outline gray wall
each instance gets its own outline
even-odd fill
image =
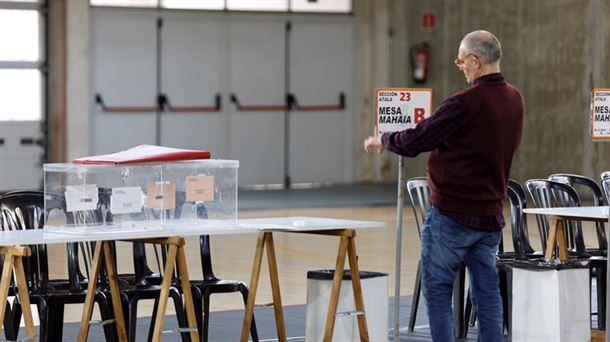
[[[434,88],[434,105],[438,105],[442,99],[466,86],[463,76],[453,64],[460,39],[465,33],[481,28],[494,32],[504,44],[503,71],[508,80],[520,88],[525,96],[527,108],[523,145],[515,160],[512,177],[520,181],[535,177],[544,177],[553,172],[574,172],[597,178],[602,170],[610,170],[610,143],[593,143],[589,136],[589,96],[593,87],[610,87],[610,0],[354,0],[354,10],[358,25],[357,32],[359,39],[355,57],[361,72],[359,128],[360,139],[355,146],[359,179],[396,181],[396,156],[386,152],[381,156],[365,156],[362,150],[361,139],[372,133],[373,121],[373,89],[377,86],[411,87],[416,85],[410,81],[409,46],[427,40],[431,45],[431,72],[429,82],[422,86]],[[82,111],[82,100],[90,101],[87,87],[81,92],[79,85],[88,84],[90,74],[80,72],[68,64],[66,74],[69,96],[65,100],[68,111],[65,123],[73,133],[69,138],[56,123],[63,109],[52,110],[51,130],[54,134],[52,156],[54,161],[60,161],[89,149],[88,137],[73,134],[88,134],[87,124],[80,116],[89,116],[88,110]],[[61,38],[68,40],[64,56],[78,56],[88,63],[87,42],[72,39],[71,34],[88,39],[88,25],[81,20],[68,21],[66,36],[59,34],[51,38],[51,47],[62,50]],[[88,6],[68,6],[64,12],[56,10],[50,33],[59,33],[64,17],[88,15]],[[420,29],[421,11],[435,11],[438,23],[436,32],[426,33]],[[427,155],[406,162],[408,176],[424,175]],[[60,81],[51,87],[51,102],[61,103]],[[61,73],[60,63],[51,63],[51,70]]]
[[[392,0],[390,6],[390,24],[392,36],[390,50],[390,81],[392,86],[417,86],[410,79],[411,69],[408,56],[409,46],[427,40],[431,45],[430,81],[422,86],[434,88],[434,105],[438,105],[444,98],[466,86],[463,75],[453,64],[460,41],[464,34],[477,29],[486,29],[496,34],[503,44],[502,70],[507,80],[522,90],[526,103],[526,116],[523,141],[513,166],[511,177],[521,181],[536,177],[545,177],[554,172],[566,172],[582,174],[599,179],[600,172],[610,169],[610,141],[604,143],[592,142],[589,132],[590,94],[592,88],[610,86],[610,0],[486,0]],[[431,33],[421,31],[421,11],[434,11],[437,16],[437,30]],[[407,161],[407,176],[424,174],[426,155]],[[388,163],[395,168],[393,160]]]

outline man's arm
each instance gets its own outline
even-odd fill
[[[465,103],[461,99],[454,97],[450,97],[441,103],[432,116],[426,119],[414,128],[382,135],[380,141],[381,147],[375,146],[382,151],[384,148],[397,154],[409,157],[414,157],[421,153],[433,150],[440,146],[448,140],[458,131],[466,125],[468,117],[468,109]]]

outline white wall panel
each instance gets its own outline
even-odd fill
[[[103,113],[98,106],[94,106],[94,153],[106,153],[145,143],[154,143],[158,137],[164,146],[211,150],[214,157],[240,160],[240,185],[283,183],[286,175],[285,153],[289,152],[288,173],[292,182],[348,182],[354,180],[356,113],[354,95],[354,21],[352,17],[328,16],[323,17],[261,14],[241,14],[96,8],[93,12],[92,45],[92,92],[101,94],[107,106],[151,107],[156,105],[157,92],[166,95],[172,107],[191,107],[214,106],[215,94],[221,93],[223,109],[219,112],[180,112],[167,109],[161,113],[160,137],[156,136],[155,112],[141,113]],[[289,141],[285,141],[285,98],[287,90],[295,96],[301,106],[338,104],[341,91],[345,94],[346,106],[344,110],[300,111],[294,109],[289,112]],[[242,106],[278,106],[277,110],[259,108],[254,111],[240,109],[230,101],[230,94],[235,94]],[[157,17],[163,18],[160,34],[160,74],[157,75]],[[286,23],[291,21],[288,73],[286,76]]]
[[[223,93],[223,77],[226,77],[226,34],[223,29],[226,25],[218,16],[208,15],[186,15],[182,13],[164,14],[162,33],[161,64],[161,92],[166,95],[173,108],[214,106],[215,102],[215,95]],[[182,148],[205,149],[212,152],[213,157],[227,158],[228,148],[226,109],[228,105],[228,97],[224,96],[222,103],[223,110],[216,112],[178,112],[166,111],[162,113],[161,140],[162,145]]]
[[[269,20],[250,20],[243,18],[235,18],[231,21],[229,42],[230,62],[229,90],[236,94],[242,105],[279,105],[285,103],[284,67],[284,56],[285,22],[271,16]],[[284,111],[238,111],[235,106],[230,105],[230,158],[240,159],[240,184],[259,184],[284,183]]]
[[[306,111],[292,111],[290,115],[290,172],[293,182],[348,182],[354,179],[353,150],[358,147],[352,144],[356,117],[356,112],[352,89],[354,82],[354,68],[352,55],[354,56],[352,20],[325,20],[297,20],[293,21],[290,48],[290,92],[294,94],[300,106],[338,104],[340,91],[345,93],[346,107],[342,110]]]
[[[12,190],[30,190],[41,189],[42,183],[41,147],[36,144],[21,144],[21,138],[30,139],[35,142],[41,138],[40,121],[0,121],[0,139],[2,139],[2,144],[0,144],[0,192]]]
[[[157,15],[153,11],[145,12],[97,8],[93,10],[92,25],[92,94],[99,93],[107,106],[152,107],[156,106],[157,87],[156,26]],[[155,120],[155,111],[132,113],[105,113],[93,102],[93,154],[107,153],[143,144],[154,144],[156,139]]]

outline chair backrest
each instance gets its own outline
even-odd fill
[[[535,207],[539,208],[562,207],[573,207],[580,206],[580,200],[577,193],[570,185],[545,179],[532,179],[525,182],[529,194]],[[565,223],[566,241],[570,250],[577,253],[578,257],[588,257],[582,233],[582,229],[580,221],[567,220]],[[536,215],[538,225],[541,237],[541,243],[544,249],[546,249],[546,242],[548,238],[549,226],[549,222],[546,215]]]
[[[601,183],[606,197],[607,203],[610,203],[610,175],[609,177],[602,179]]]
[[[406,189],[409,196],[410,202],[415,218],[419,236],[421,237],[421,231],[427,212],[430,207],[430,195],[431,191],[426,177],[416,177],[409,179],[406,183]],[[419,224],[421,219],[421,225]]]
[[[594,206],[604,206],[604,196],[602,190],[597,182],[587,177],[579,175],[559,173],[550,175],[547,179],[570,185],[579,193],[579,198],[584,198],[580,195],[591,196]],[[607,250],[607,238],[605,232],[605,227],[603,222],[596,222],[596,231],[599,249],[600,250]]]
[[[44,212],[44,193],[37,191],[13,191],[0,197],[0,230],[14,230],[39,229],[43,228],[46,216]],[[24,268],[26,276],[26,280],[30,289],[36,289],[45,288],[48,283],[48,261],[46,245],[30,245],[31,256],[24,258]]]
[[[593,200],[593,206],[599,206],[603,205],[604,201],[603,194],[599,185],[593,180],[587,177],[580,175],[560,173],[549,175],[548,179],[554,181],[570,185],[579,193],[579,197],[582,198],[581,194],[582,195],[591,195]]]
[[[525,191],[519,183],[510,179],[507,188],[507,193],[511,209],[511,232],[513,244],[516,259],[527,259],[527,254],[531,254],[535,252],[531,246],[529,240],[529,234],[527,226],[527,220],[522,210],[527,207],[527,200]],[[503,250],[498,252],[502,254]]]
[[[607,178],[610,178],[610,171],[605,171],[601,173],[600,178],[603,180]]]

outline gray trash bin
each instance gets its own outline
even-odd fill
[[[510,308],[510,333],[513,341],[590,341],[590,286],[589,281],[590,273],[587,261],[573,260],[565,262],[534,260],[511,260],[499,262],[499,268],[506,273],[508,288],[507,304]]]
[[[360,271],[361,284],[370,341],[388,341],[388,274],[384,273],[367,271]],[[326,318],[329,302],[334,270],[315,270],[307,272],[307,298],[306,321],[306,341],[318,342],[323,340]],[[341,286],[333,336],[333,341],[360,341],[357,319],[357,315],[343,313],[355,312],[350,271],[345,269]]]

